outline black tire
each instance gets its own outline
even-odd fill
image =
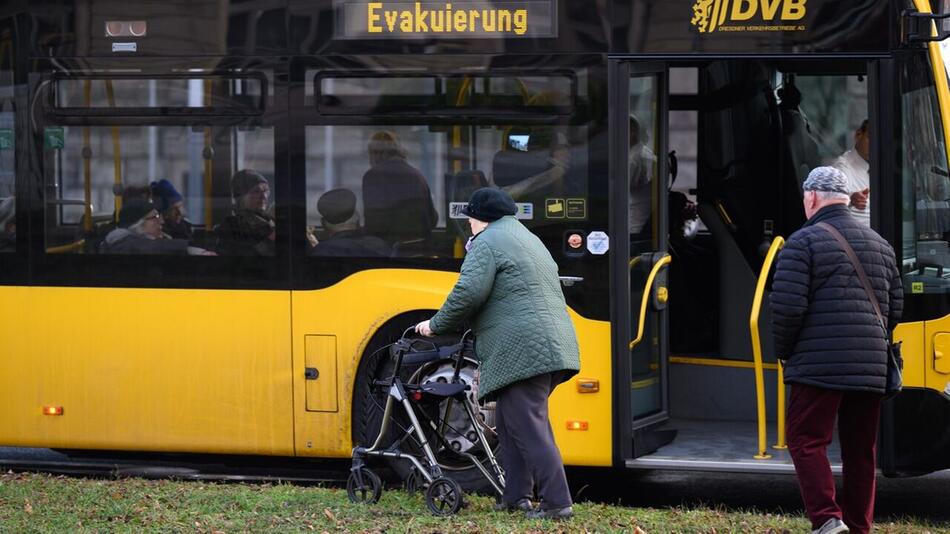
[[[413,495],[419,491],[427,489],[427,482],[424,476],[414,467],[412,467],[408,476],[403,481],[405,491],[410,495]]]
[[[362,480],[362,485],[357,479],[356,473],[351,472],[347,481],[347,495],[350,501],[357,504],[374,504],[378,502],[381,496],[382,488],[382,482],[379,476],[371,470],[362,466],[360,473]]]
[[[431,513],[437,516],[447,516],[456,514],[461,508],[463,504],[463,495],[461,487],[455,480],[445,477],[441,477],[434,480],[426,491],[425,501],[427,507]]]
[[[382,410],[377,406],[384,406],[387,395],[382,391],[375,391],[375,401],[372,381],[391,377],[393,367],[388,350],[376,351],[397,340],[409,326],[432,317],[435,311],[419,311],[402,314],[387,323],[375,333],[368,344],[357,372],[354,388],[352,410],[352,436],[355,445],[370,446],[375,442],[382,422]],[[490,483],[476,467],[444,469],[445,475],[458,482],[463,490],[470,493],[491,493],[493,489]],[[412,464],[406,460],[386,459],[388,466],[400,480],[406,481],[412,470]],[[429,339],[438,344],[449,344],[458,342],[460,333],[446,336],[439,336]],[[420,366],[404,366],[400,376],[407,381]],[[397,420],[405,427],[409,426],[400,407],[396,411]],[[384,443],[391,443],[397,430],[392,430],[390,436],[385,437]],[[416,453],[419,451],[407,450],[406,452]],[[491,469],[485,461],[487,469]]]

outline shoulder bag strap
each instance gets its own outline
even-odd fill
[[[885,334],[885,338],[890,338],[878,301],[870,282],[862,265],[853,249],[837,229],[825,222],[820,222],[815,225],[821,228],[828,232],[838,243],[843,251],[845,252],[853,266],[864,288]]]

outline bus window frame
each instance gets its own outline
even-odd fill
[[[377,71],[356,70],[352,71],[318,71],[312,76],[313,105],[321,115],[352,115],[383,114],[390,116],[411,115],[416,116],[479,117],[498,114],[531,116],[541,114],[553,114],[567,116],[574,114],[578,101],[576,72],[562,69],[551,70],[543,69],[525,74],[523,70],[499,69],[487,68],[483,71],[461,72],[441,71],[437,72],[388,74]],[[519,75],[526,77],[540,77],[544,76],[568,78],[570,87],[569,104],[561,106],[512,106],[467,104],[463,106],[452,107],[446,101],[450,95],[437,89],[444,89],[448,80],[463,80],[468,77],[475,79],[515,78]],[[350,79],[354,78],[389,79],[434,79],[437,90],[433,95],[397,95],[406,99],[425,100],[415,105],[382,106],[374,105],[346,105],[340,95],[323,95],[323,81],[330,79]],[[378,97],[370,95],[364,97],[358,96],[345,97],[346,99],[369,100]],[[341,104],[325,105],[324,98],[337,99]]]
[[[263,72],[251,72],[239,74],[231,72],[187,73],[175,74],[152,74],[104,73],[82,74],[55,72],[50,76],[48,84],[44,89],[46,93],[46,112],[58,118],[97,117],[134,117],[138,118],[155,117],[238,117],[263,115],[268,107],[268,80]],[[58,84],[66,80],[73,81],[180,80],[208,80],[212,81],[257,80],[260,84],[259,105],[255,107],[247,107],[238,105],[228,106],[169,106],[89,107],[61,106],[57,105]]]

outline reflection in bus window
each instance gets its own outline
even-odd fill
[[[395,256],[461,257],[469,229],[459,209],[477,187],[492,186],[503,188],[520,204],[519,218],[536,231],[549,225],[587,220],[587,167],[586,128],[569,126],[507,126],[503,125],[421,126],[308,126],[306,130],[308,227],[312,228],[311,247],[334,237],[335,227],[349,212],[345,201],[343,208],[322,199],[329,190],[351,191],[355,199],[347,231],[382,240]],[[337,247],[313,255],[379,256],[381,248]],[[341,192],[336,200],[346,200]]]
[[[903,234],[902,254],[905,277],[904,283],[905,291],[912,293],[946,293],[950,288],[950,250],[947,245],[950,238],[950,175],[948,171],[945,143],[932,75],[925,60],[926,56],[914,55],[913,60],[902,63],[900,71],[902,132],[903,144],[901,148],[902,162],[900,168],[903,186],[901,207]]]
[[[790,159],[800,187],[811,170],[817,166],[830,165],[840,168],[853,183],[853,192],[861,191],[867,187],[869,177],[868,130],[861,128],[868,116],[868,99],[866,78],[862,76],[820,75],[803,75],[787,73],[776,73],[776,93]],[[869,225],[869,207],[858,215]]]
[[[16,242],[15,197],[9,196],[4,198],[0,199],[0,253],[7,252],[15,252]]]
[[[44,176],[47,192],[53,192],[45,200],[45,240],[48,253],[156,253],[176,253],[205,254],[207,250],[226,254],[250,254],[219,235],[262,235],[265,240],[272,238],[273,228],[272,207],[274,160],[274,128],[155,126],[56,126],[46,128],[44,134]],[[172,248],[148,247],[148,252],[137,246],[115,248],[116,241],[128,234],[144,239],[157,240],[182,240]],[[233,176],[241,169],[256,169],[254,183],[244,182],[236,186]],[[252,203],[248,194],[257,195],[254,217],[241,217]],[[152,209],[162,230],[155,231],[147,216]],[[272,256],[272,241],[253,252]],[[131,210],[126,216],[122,213],[127,207]]]

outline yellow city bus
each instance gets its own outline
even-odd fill
[[[130,1],[88,0],[54,3],[5,2],[0,13],[0,445],[70,450],[344,459],[375,434],[379,416],[371,385],[389,371],[385,346],[439,307],[457,277],[468,235],[459,208],[476,187],[505,188],[519,204],[518,217],[545,242],[557,263],[581,350],[582,371],[552,396],[551,422],[566,464],[609,468],[791,472],[781,433],[784,395],[768,326],[768,271],[781,241],[804,223],[800,183],[813,166],[832,163],[852,148],[854,132],[868,121],[870,224],[892,244],[903,267],[906,313],[896,335],[903,342],[905,391],[885,405],[879,450],[881,471],[889,475],[919,474],[950,467],[950,96],[944,51],[946,0],[641,0],[593,3],[562,0],[373,2],[364,0]],[[164,218],[161,233],[133,213],[149,196]],[[455,450],[474,450],[469,428],[454,427],[447,440]],[[439,380],[448,371],[438,363],[411,370],[413,380]],[[132,255],[113,248],[120,239],[148,240]],[[461,482],[473,483],[479,476],[445,462]],[[466,381],[477,378],[474,361],[465,368]],[[493,405],[480,407],[490,428]]]

